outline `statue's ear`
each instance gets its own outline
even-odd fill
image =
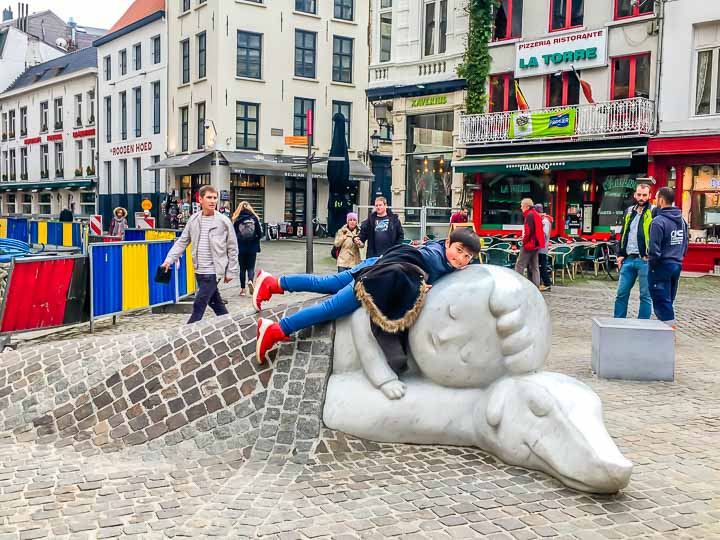
[[[497,427],[501,422],[504,410],[506,397],[512,384],[512,380],[508,378],[503,378],[495,383],[492,387],[489,397],[486,410],[486,419],[488,424],[492,427]]]

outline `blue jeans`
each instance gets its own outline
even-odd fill
[[[651,315],[652,307],[651,299],[648,282],[648,262],[639,258],[625,258],[620,270],[619,282],[617,290],[614,311],[614,318],[626,318],[630,293],[635,283],[636,279],[639,281],[640,293],[639,319],[649,319]]]
[[[675,317],[673,303],[677,293],[682,265],[678,263],[670,262],[662,262],[650,269],[648,277],[650,292],[656,317],[661,321],[674,321]]]
[[[321,276],[310,274],[304,274],[284,276],[280,278],[280,285],[284,291],[293,292],[312,292],[324,294],[333,294],[330,298],[320,303],[301,310],[290,316],[280,320],[280,325],[286,336],[306,328],[324,322],[334,320],[349,315],[361,306],[354,293],[354,280],[350,271],[374,264],[377,258],[373,257],[362,262],[351,270],[347,270],[339,273]]]

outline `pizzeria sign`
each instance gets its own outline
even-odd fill
[[[516,43],[516,61],[514,73],[514,78],[518,78],[551,74],[559,72],[570,71],[574,68],[580,70],[601,67],[608,65],[607,54],[607,28],[602,28],[555,36],[551,36],[535,40]]]

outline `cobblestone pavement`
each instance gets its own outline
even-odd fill
[[[84,328],[22,342],[18,352],[0,354],[0,538],[266,538],[270,539],[415,538],[569,539],[634,538],[720,538],[720,341],[712,327],[720,315],[720,279],[684,279],[677,304],[681,327],[677,347],[677,380],[673,383],[638,383],[599,380],[590,373],[590,317],[611,313],[615,283],[601,280],[581,280],[546,295],[553,319],[553,350],[546,369],[566,373],[587,383],[602,397],[607,427],[624,455],[636,464],[630,486],[618,495],[601,497],[575,493],[543,474],[505,465],[475,449],[381,444],[356,439],[322,428],[319,421],[324,383],[330,367],[330,327],[303,334],[279,350],[272,371],[252,367],[252,320],[244,309],[248,301],[229,294],[232,317],[209,317],[189,333],[179,326],[187,316],[145,314],[121,317],[118,325],[99,328],[99,336],[88,338]],[[270,270],[302,270],[302,246],[277,244],[265,250]],[[149,417],[156,425],[169,422],[156,414],[175,402],[186,423],[143,443],[139,435],[154,427],[136,419]],[[106,392],[112,393],[117,432],[101,429]],[[284,307],[291,297],[281,297],[268,314],[277,317],[299,306]],[[196,389],[206,405],[200,417],[190,413],[198,403]],[[133,403],[129,396],[142,387],[150,394]],[[328,250],[319,245],[316,256],[323,258]],[[226,366],[222,356],[231,356],[234,364]],[[637,310],[636,296],[629,309]]]

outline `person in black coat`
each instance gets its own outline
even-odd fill
[[[257,215],[251,205],[246,200],[240,203],[232,216],[232,220],[237,239],[238,247],[238,255],[240,270],[240,281],[241,287],[240,296],[245,295],[246,289],[246,280],[252,294],[253,288],[253,283],[257,253],[261,252],[260,245],[260,240],[262,236],[262,228]]]
[[[74,217],[73,216],[73,212],[66,208],[60,212],[58,221],[63,222],[73,222]]]
[[[375,199],[375,211],[362,223],[359,236],[355,241],[358,247],[367,242],[366,258],[377,257],[381,256],[390,248],[395,245],[403,243],[404,237],[404,231],[398,217],[387,208],[387,202],[385,197],[380,196]]]

